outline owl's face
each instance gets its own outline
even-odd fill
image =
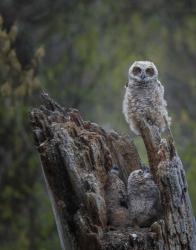
[[[130,175],[129,179],[133,180],[134,184],[136,182],[142,184],[142,183],[146,183],[147,180],[152,178],[151,177],[151,176],[149,171],[141,170],[143,169],[137,169],[139,170],[134,170]]]
[[[135,61],[129,69],[129,71],[128,75],[129,81],[134,82],[137,84],[146,85],[150,83],[151,82],[153,82],[158,79],[158,71],[156,67],[152,62],[148,61]]]

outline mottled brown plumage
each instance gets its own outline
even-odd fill
[[[127,202],[127,194],[125,185],[118,175],[118,171],[113,168],[110,172],[108,178],[108,180],[106,186],[106,190],[105,197],[107,209],[108,226],[113,227],[126,227],[129,223],[128,215]]]
[[[162,213],[160,197],[160,193],[158,188],[153,179],[148,169],[147,168],[143,170],[142,169],[136,170],[131,173],[128,179],[128,188],[127,186],[128,198],[129,219],[131,226],[135,226],[146,227],[150,226],[152,223],[161,218]]]

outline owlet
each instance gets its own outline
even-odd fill
[[[166,120],[169,125],[171,120],[169,116],[166,108],[167,104],[164,98],[164,87],[158,79],[158,71],[156,67],[152,62],[148,61],[135,61],[129,69],[128,76],[128,82],[123,102],[123,111],[125,118],[133,132],[138,135],[140,134],[140,130],[138,125],[142,118],[151,125],[155,125],[159,128],[160,132],[164,132],[166,125]]]
[[[162,217],[162,212],[160,194],[158,187],[154,181],[152,176],[150,173],[148,168],[144,169],[134,170],[129,176],[127,189],[128,195],[129,223],[133,226],[148,227],[154,222]]]

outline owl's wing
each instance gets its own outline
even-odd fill
[[[158,85],[160,90],[160,92],[162,95],[163,97],[164,95],[164,88],[160,81],[158,81]]]
[[[160,95],[162,102],[165,107],[167,106],[167,104],[164,98],[164,88],[160,81],[158,81],[158,86]]]

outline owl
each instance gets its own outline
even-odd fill
[[[140,135],[139,123],[143,118],[149,125],[156,125],[159,129],[160,132],[164,132],[166,128],[167,124],[170,125],[171,121],[166,108],[167,104],[164,98],[164,87],[158,79],[158,71],[156,67],[153,62],[147,61],[135,61],[129,69],[128,76],[128,81],[123,102],[123,111],[125,118],[129,125],[131,130],[136,134]]]
[[[117,166],[114,166],[109,173],[108,178],[105,189],[105,195],[107,210],[108,226],[111,227],[124,227],[128,226],[129,222],[129,214],[127,204],[127,194],[125,185],[119,176],[119,170]]]
[[[158,188],[152,177],[148,168],[141,169],[133,171],[129,176],[127,189],[128,199],[129,221],[131,226],[148,227],[157,220],[162,217],[162,213],[160,193]]]

